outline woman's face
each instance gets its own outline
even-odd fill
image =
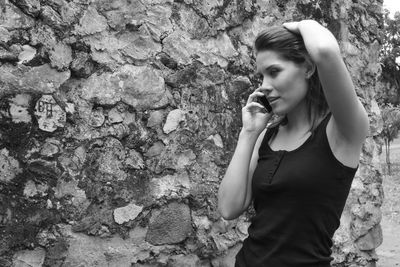
[[[257,72],[262,75],[263,79],[261,90],[267,97],[275,114],[280,115],[284,115],[305,104],[305,97],[308,91],[307,72],[306,62],[298,64],[294,62],[287,60],[280,56],[280,54],[271,50],[265,50],[258,53],[256,58]]]

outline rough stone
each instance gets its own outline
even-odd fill
[[[134,150],[129,150],[125,160],[125,164],[128,168],[137,169],[144,169],[145,165],[143,158],[141,154]]]
[[[18,53],[14,52],[15,51],[10,51],[1,47],[0,48],[0,62],[13,62],[18,61]]]
[[[127,178],[127,173],[125,173],[123,163],[125,160],[125,150],[123,146],[120,141],[115,138],[108,137],[105,141],[104,146],[100,154],[96,160],[99,166],[98,170],[101,175],[106,175],[109,179],[124,180]]]
[[[68,0],[47,0],[46,3],[48,6],[52,7],[55,11],[60,12],[61,8],[66,5],[67,1]]]
[[[60,180],[61,181],[58,181],[57,185],[54,189],[54,197],[58,199],[62,199],[64,197],[68,196],[72,197],[71,199],[71,203],[76,207],[77,207],[82,211],[86,210],[86,209],[90,204],[86,196],[86,192],[78,187],[78,182],[73,180],[68,182]]]
[[[75,32],[80,35],[89,35],[101,32],[107,29],[107,20],[103,16],[99,14],[95,8],[91,6],[90,5],[87,11],[86,11],[82,17],[79,22],[79,25],[75,27]]]
[[[37,17],[39,15],[40,11],[40,4],[39,0],[12,0],[13,3],[24,11],[24,13]]]
[[[380,224],[376,224],[373,228],[369,230],[367,234],[361,237],[355,241],[356,246],[361,250],[365,251],[369,251],[374,249],[378,247],[382,244],[383,240],[382,231]]]
[[[38,176],[41,177],[48,179],[49,182],[51,182],[58,178],[61,174],[61,171],[59,167],[57,162],[54,160],[50,160],[39,158],[35,159],[31,159],[28,164],[27,169],[30,173],[33,173]]]
[[[58,266],[62,265],[67,254],[68,250],[68,243],[65,239],[61,238],[59,238],[51,242],[47,247],[47,251],[44,266]]]
[[[179,14],[179,19],[177,23],[179,24],[181,29],[186,31],[190,34],[193,39],[200,39],[205,37],[209,35],[211,30],[209,25],[206,19],[198,15],[193,9],[188,6],[183,6],[180,11]]]
[[[75,24],[79,19],[79,15],[81,12],[81,5],[80,7],[79,3],[71,2],[67,2],[67,4],[64,0],[62,7],[61,5],[60,10],[59,12],[64,25],[68,25]]]
[[[164,149],[161,155],[158,163],[154,171],[157,173],[159,173],[166,169],[180,170],[184,169],[189,165],[193,163],[196,158],[196,156],[192,150],[191,149],[187,149],[183,150],[180,149],[174,145],[171,145]]]
[[[9,31],[5,28],[2,26],[0,26],[0,44],[4,44],[3,45],[7,43],[11,40],[11,35]]]
[[[53,9],[49,6],[42,6],[41,9],[40,16],[44,22],[45,23],[59,30],[62,30],[63,26],[63,22],[59,14]]]
[[[151,112],[150,116],[147,123],[147,127],[148,127],[152,128],[161,124],[163,120],[163,112],[158,110],[156,111]]]
[[[205,265],[201,265],[201,261],[197,255],[185,255],[182,254],[178,255],[174,255],[170,257],[169,256],[168,264],[169,266],[180,267],[190,267],[203,266]]]
[[[146,10],[146,7],[142,1],[136,0],[130,1],[97,1],[95,2],[97,10],[101,11],[107,19],[108,23],[110,27],[116,30],[120,30],[125,28],[126,24],[135,24],[136,26],[138,16],[143,16]],[[150,6],[148,4],[147,8]]]
[[[111,123],[119,123],[124,121],[124,115],[125,113],[120,111],[117,107],[113,108],[108,112],[108,121]]]
[[[35,106],[35,115],[37,119],[40,129],[47,132],[54,132],[59,127],[63,128],[66,122],[66,113],[58,104],[54,99],[52,95],[43,95],[37,102]]]
[[[152,219],[146,237],[146,241],[154,245],[173,244],[179,243],[186,239],[188,235],[192,232],[191,220],[189,207],[187,205],[174,202],[164,208],[159,215]]]
[[[235,257],[237,253],[238,253],[242,246],[243,245],[239,244],[227,250],[227,253],[224,255],[216,258],[212,260],[212,266],[215,267],[227,267],[234,266],[235,261]]]
[[[102,129],[101,134],[101,136],[113,136],[117,138],[118,139],[122,139],[130,135],[130,130],[128,126],[122,123],[117,123],[119,124],[114,124],[109,127],[105,129]]]
[[[135,219],[142,211],[143,207],[134,204],[130,204],[124,207],[118,208],[114,210],[114,219],[116,223],[121,224],[128,222]]]
[[[97,74],[95,73],[82,83],[81,88],[82,88],[79,92],[82,98],[88,101],[92,101],[101,104],[114,105],[121,100],[122,92],[122,88],[118,85],[118,81],[112,75],[108,73],[102,74]]]
[[[222,0],[208,0],[200,2],[192,1],[185,0],[185,3],[189,4],[193,4],[196,9],[197,9],[205,16],[213,17],[216,16],[218,11],[223,5],[224,4]]]
[[[232,82],[232,91],[236,93],[239,93],[248,90],[252,84],[248,77],[243,76],[239,76],[235,78],[234,78]]]
[[[160,40],[164,37],[170,34],[173,30],[173,26],[170,19],[172,12],[170,6],[168,5],[163,6],[159,5],[151,5],[147,8],[145,16],[142,16],[140,23],[143,23],[140,27],[141,32],[148,33],[152,38],[156,40]]]
[[[94,69],[94,64],[90,61],[90,57],[88,53],[82,52],[77,52],[74,59],[72,60],[71,65],[71,69],[74,76],[78,77],[85,78],[89,77],[92,73]]]
[[[146,151],[145,156],[148,157],[152,157],[156,156],[161,155],[161,154],[165,148],[165,145],[161,142],[156,142]]]
[[[380,208],[372,202],[368,202],[363,205],[359,204],[357,205],[353,205],[352,210],[351,208],[352,213],[355,217],[351,223],[352,233],[355,237],[360,237],[366,235],[370,229],[371,229],[381,221],[382,214]]]
[[[18,267],[42,267],[45,259],[46,253],[46,251],[42,248],[38,247],[33,250],[26,250],[18,251],[18,252],[14,254],[13,261],[13,266]]]
[[[166,104],[168,95],[166,91],[163,77],[155,70],[148,67],[140,67],[128,65],[125,65],[114,74],[107,73],[99,75],[94,74],[85,81],[80,89],[80,93],[83,99],[101,104],[115,105],[117,102],[121,101],[140,110],[143,109],[160,107]]]
[[[73,154],[74,155],[61,155],[58,159],[58,160],[61,165],[67,172],[71,177],[74,177],[80,174],[82,170],[84,162],[85,162],[87,153],[85,148],[82,146],[76,148]]]
[[[46,191],[48,190],[48,186],[45,184],[37,184],[31,180],[30,180],[26,182],[23,193],[25,197],[33,197],[38,195],[43,196],[47,195]]]
[[[370,102],[371,106],[370,115],[370,125],[369,136],[375,136],[382,132],[383,128],[383,122],[381,114],[380,109],[375,99],[372,99]]]
[[[189,177],[185,172],[174,175],[169,175],[162,177],[154,178],[150,181],[152,194],[157,199],[164,197],[175,198],[181,197],[185,197],[189,195],[190,186],[190,182]]]
[[[212,223],[212,221],[206,216],[198,216],[193,213],[192,214],[192,218],[193,222],[197,229],[202,229],[207,230],[211,229]]]
[[[49,49],[54,46],[57,42],[54,31],[50,26],[43,24],[38,23],[35,27],[30,30],[30,37],[31,45],[35,46],[40,44],[43,45]]]
[[[161,51],[161,44],[154,42],[152,38],[148,36],[144,35],[138,35],[126,34],[119,38],[121,41],[125,43],[123,48],[121,50],[122,54],[135,60],[145,60],[154,56]]]
[[[18,56],[19,64],[25,63],[28,62],[34,58],[36,54],[36,49],[28,45],[23,45],[22,47],[23,51],[20,52]]]
[[[0,25],[6,29],[8,30],[27,29],[32,28],[35,24],[35,20],[31,17],[25,14],[18,8],[12,4],[7,0],[3,0],[2,3],[2,7],[0,10]]]
[[[91,53],[91,58],[96,62],[103,65],[107,66],[111,69],[116,70],[122,65],[126,63],[120,51],[122,49],[128,44],[123,42],[114,34],[107,32],[102,32],[97,34],[84,37],[82,40],[86,45],[90,47]]]
[[[229,59],[238,55],[238,54],[233,46],[231,41],[226,33],[218,35],[217,37],[208,39],[203,41],[192,40],[187,32],[176,31],[164,39],[163,45],[164,43],[163,51],[172,57],[180,64],[186,65],[191,63],[193,61],[193,57],[197,57],[199,61],[206,65],[211,65],[216,63],[223,68],[227,67]]]
[[[239,239],[243,241],[247,236],[247,230],[249,226],[249,222],[244,221],[244,217],[240,217],[236,222],[231,221],[227,221],[221,218],[221,219],[214,223],[210,232],[209,235],[215,246],[218,251],[226,251],[230,247],[234,246],[237,243],[232,240]]]
[[[78,233],[74,233],[69,225],[59,225],[62,230],[62,235],[69,239],[69,246],[67,254],[63,263],[63,265],[70,266],[116,266],[127,267],[139,261],[145,260],[149,256],[150,246],[141,243],[139,248],[130,238],[124,240],[117,235],[106,239],[97,237],[93,237]]]
[[[90,113],[89,124],[92,127],[100,127],[104,124],[105,120],[105,116],[102,107],[100,107],[95,109]]]
[[[218,134],[214,134],[216,135],[212,135],[207,138],[207,140],[209,140],[213,141],[214,144],[218,147],[223,148],[223,142],[221,136]]]
[[[20,167],[19,163],[16,159],[9,155],[9,151],[5,148],[3,148],[0,152],[0,180],[3,182],[8,182],[15,178],[15,176],[22,172],[22,170]]]
[[[15,96],[16,97],[10,99],[9,106],[10,104],[9,110],[12,120],[15,123],[30,123],[31,121],[31,116],[29,113],[30,104],[31,100],[31,96],[27,94],[19,94]]]
[[[123,96],[122,101],[127,104],[132,106],[139,110],[162,107],[168,103],[168,91],[166,91],[164,80],[161,73],[160,73],[154,69],[147,67],[137,67],[129,65],[123,66],[118,74],[120,81],[122,81]]]
[[[238,2],[230,2],[228,6],[225,7],[224,12],[224,21],[226,21],[226,24],[230,26],[235,26],[242,25],[244,20],[249,17],[253,16],[255,12],[253,12],[251,2],[245,1],[242,1]]]
[[[124,112],[123,117],[124,117],[123,124],[126,125],[131,125],[136,123],[136,118],[135,113],[128,112]]]
[[[225,33],[226,34],[221,34],[216,37],[209,40],[204,43],[200,46],[201,49],[198,54],[200,58],[198,59],[205,65],[211,65],[215,63],[219,65],[224,69],[228,64],[228,60],[238,55],[230,40],[229,36]]]
[[[177,109],[170,111],[167,117],[166,121],[163,128],[164,133],[168,134],[173,131],[177,129],[180,123],[181,122],[185,120],[185,111],[178,109]]]
[[[2,84],[0,91],[0,96],[11,93],[29,93],[33,92],[47,94],[53,94],[60,86],[63,83],[70,77],[70,71],[59,72],[53,69],[47,64],[36,67],[27,67],[19,64],[17,68],[7,64],[0,66],[0,84]]]
[[[61,142],[56,139],[52,138],[48,138],[41,148],[39,153],[43,156],[48,157],[52,157],[59,153],[60,151],[61,146]]]
[[[233,29],[233,34],[238,36],[239,40],[244,44],[249,47],[253,47],[253,43],[258,33],[275,23],[275,18],[272,16],[266,16],[262,17],[256,17],[253,21],[249,20],[246,20],[243,24],[243,26],[234,30]]]
[[[51,49],[49,57],[51,62],[50,63],[52,67],[56,68],[61,71],[69,68],[70,63],[72,62],[72,52],[71,47],[67,45],[62,43],[58,43]]]

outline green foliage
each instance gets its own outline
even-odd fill
[[[380,78],[383,85],[382,90],[379,90],[378,95],[378,100],[381,104],[390,103],[396,105],[400,104],[400,12],[396,12],[393,19],[389,17],[389,13],[386,9],[384,15],[384,32],[382,36],[382,48],[380,54],[380,59],[382,70],[382,74]]]
[[[381,113],[383,121],[383,129],[382,134],[383,138],[389,142],[389,143],[393,141],[394,139],[398,137],[400,129],[400,107],[398,106],[394,106],[391,104],[387,104],[382,107],[381,108]]]
[[[383,123],[383,130],[381,134],[382,138],[384,139],[386,156],[386,161],[388,169],[388,174],[391,175],[391,170],[390,149],[390,145],[393,140],[398,137],[400,129],[400,107],[391,105],[393,104],[387,104],[381,107],[381,112]]]

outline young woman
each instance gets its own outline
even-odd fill
[[[234,219],[243,213],[253,201],[256,214],[251,220],[251,224],[248,230],[249,235],[236,257],[236,267],[291,267],[311,266],[330,267],[332,239],[335,230],[339,227],[341,215],[358,165],[361,149],[369,128],[367,113],[358,99],[350,76],[341,56],[338,44],[331,32],[315,21],[305,20],[298,22],[285,23],[282,27],[274,27],[259,34],[255,42],[257,72],[263,76],[262,85],[249,96],[246,106],[242,110],[242,127],[235,152],[219,188],[218,199],[219,211],[225,219]],[[270,114],[257,100],[261,96],[266,96],[272,108]],[[284,117],[280,122],[267,127],[273,113]]]

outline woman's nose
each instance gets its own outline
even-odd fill
[[[261,93],[262,91],[263,93],[268,95],[273,89],[271,85],[267,83],[264,83],[264,81],[259,89]]]
[[[266,91],[270,91],[269,92],[273,89],[272,88],[270,81],[268,79],[264,78],[261,85],[262,90]]]

